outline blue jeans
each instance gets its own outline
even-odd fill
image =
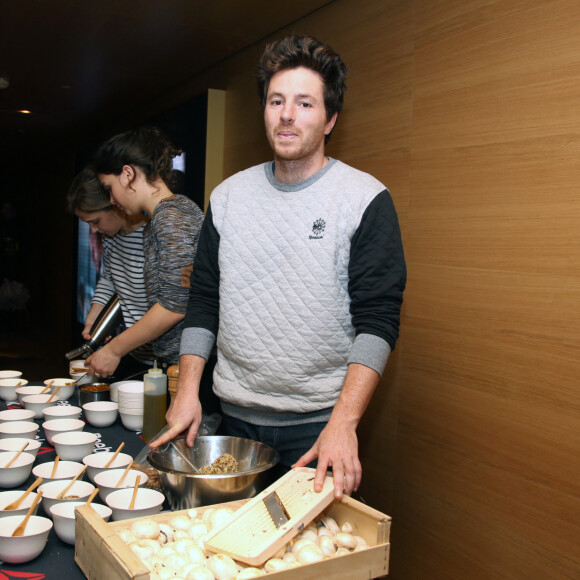
[[[309,423],[297,425],[278,427],[255,425],[224,414],[219,432],[224,435],[247,438],[259,441],[274,448],[280,454],[280,461],[273,474],[274,478],[277,479],[289,471],[292,465],[313,446],[327,422]],[[309,467],[316,467],[316,461],[309,463]]]

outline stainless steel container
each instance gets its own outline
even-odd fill
[[[103,308],[97,317],[90,330],[90,338],[82,345],[66,353],[65,356],[69,361],[78,358],[84,358],[93,354],[116,329],[123,320],[120,302],[116,293]]]
[[[243,499],[251,498],[271,484],[271,469],[279,462],[279,455],[274,449],[262,443],[249,439],[225,436],[197,437],[193,448],[188,448],[183,440],[178,440],[150,452],[148,458],[150,465],[158,471],[167,500],[173,510],[179,510]],[[240,472],[214,475],[194,474],[180,454],[184,454],[197,470],[210,464],[222,454],[229,453],[238,461]]]

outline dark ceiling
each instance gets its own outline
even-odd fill
[[[10,86],[0,90],[0,148],[12,150],[36,141],[54,138],[70,138],[117,118],[173,89],[213,64],[261,40],[294,21],[330,2],[330,0],[295,0],[284,5],[263,0],[100,0],[30,0],[4,2],[0,11],[0,78],[7,78]],[[30,110],[30,114],[19,113],[22,109]]]

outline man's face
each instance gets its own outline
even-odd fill
[[[334,126],[337,114],[327,121],[324,102],[322,77],[317,73],[304,67],[279,71],[272,77],[269,86],[264,115],[266,134],[277,160],[305,160],[324,155],[324,139]]]

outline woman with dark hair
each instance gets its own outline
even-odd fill
[[[92,169],[86,168],[75,177],[70,187],[67,198],[68,209],[80,219],[88,224],[93,234],[101,234],[103,238],[103,268],[91,301],[91,307],[87,315],[82,333],[84,339],[90,339],[89,332],[97,316],[113,295],[117,293],[120,303],[125,327],[129,328],[138,322],[148,309],[144,280],[143,230],[147,219],[144,215],[129,216],[111,204],[109,197]],[[152,345],[147,342],[138,346],[130,352],[130,356],[124,357],[120,367],[115,371],[120,379],[141,372],[152,365],[154,358]]]
[[[90,372],[106,377],[113,373],[121,357],[142,344],[152,341],[155,356],[161,365],[178,364],[181,331],[189,294],[190,280],[197,243],[203,220],[203,211],[187,197],[173,194],[173,159],[180,151],[156,128],[140,128],[115,136],[100,146],[96,154],[93,167],[101,184],[110,196],[111,202],[130,216],[147,216],[151,219],[143,228],[144,270],[145,290],[149,308],[138,323],[117,336],[87,359]]]

